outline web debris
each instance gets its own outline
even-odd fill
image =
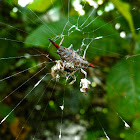
[[[81,86],[80,90],[81,92],[86,93],[89,88],[89,84],[90,86],[91,82],[85,78],[83,79],[81,79],[80,84],[80,88]]]

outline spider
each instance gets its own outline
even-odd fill
[[[59,72],[69,74],[68,78],[69,77],[71,77],[74,79],[68,84],[71,85],[76,81],[76,78],[74,74],[77,70],[81,70],[81,71],[85,76],[86,78],[87,76],[86,70],[85,72],[83,69],[83,68],[94,67],[92,68],[96,67],[96,66],[90,63],[82,57],[79,54],[78,56],[78,51],[80,50],[74,51],[71,44],[69,48],[67,48],[60,46],[50,39],[49,40],[57,49],[56,53],[59,55],[61,60],[57,60],[56,63],[56,65],[52,67],[52,72],[51,72],[53,77],[55,77],[56,72]],[[56,78],[59,78],[59,76],[57,73]]]

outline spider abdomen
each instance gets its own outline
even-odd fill
[[[57,53],[63,61],[73,65],[75,69],[78,69],[90,67],[97,67],[87,61],[77,53],[79,51],[75,51],[72,49],[72,45],[68,48],[67,48],[60,46],[54,42],[50,39],[49,40],[57,49]]]
[[[77,54],[78,53],[74,51],[74,50],[60,46],[60,48],[58,48],[57,52],[61,59],[64,61],[74,64],[74,67],[79,68],[84,68],[88,67],[89,64],[88,61],[87,61]]]

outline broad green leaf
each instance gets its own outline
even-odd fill
[[[139,41],[136,43],[135,50],[134,54],[136,55],[140,55],[140,41]]]
[[[86,140],[96,140],[98,136],[99,138],[102,134],[103,136],[103,131],[99,130],[90,130],[86,132],[86,138],[87,136]],[[107,140],[105,139],[101,138],[103,139],[101,140]]]
[[[57,0],[34,0],[33,3],[29,4],[28,7],[35,11],[40,12],[45,12],[49,7],[53,5],[53,3]]]
[[[107,80],[107,87],[108,97],[110,101],[111,104],[112,102],[114,106],[121,115],[128,119],[132,119],[137,113],[140,113],[140,109],[139,111],[140,105],[140,71],[139,73],[140,67],[139,63],[140,61],[140,56],[133,56],[119,62],[113,67],[108,75]]]
[[[140,119],[138,118],[133,122],[133,126],[136,130],[140,131]],[[137,115],[138,115],[138,114],[137,113]],[[139,136],[140,136],[140,135],[139,134]]]
[[[139,55],[140,55],[140,32],[137,36],[137,41],[135,47],[134,54]]]
[[[138,131],[136,132],[135,133],[133,139],[134,140],[139,140],[140,138],[140,132],[139,134],[140,126],[140,120],[136,120],[135,122],[134,120],[133,126],[136,130],[136,127]]]
[[[69,23],[67,23],[67,18],[61,19],[61,20],[57,22],[47,23],[44,25],[42,25],[33,31],[26,39],[26,45],[31,46],[43,47],[49,50],[51,54],[56,50],[54,47],[48,47],[50,43],[47,38],[52,38],[53,40],[56,36],[57,38],[57,39],[56,43],[60,44],[62,32],[64,36],[63,46],[68,47],[72,44],[74,49],[79,49],[82,44],[83,38],[84,42],[87,46],[91,39],[85,39],[88,38],[93,38],[92,42],[89,47],[87,53],[87,58],[88,56],[90,60],[91,59],[96,56],[106,55],[108,54],[112,54],[116,55],[116,53],[120,53],[120,52],[125,45],[128,47],[129,45],[124,39],[120,38],[119,33],[110,25],[112,24],[107,24],[103,21],[99,19],[98,19],[86,28],[83,30],[79,27],[80,31],[75,30],[75,28],[72,28],[69,32],[69,30],[72,26],[73,25],[77,25],[77,21],[78,17],[71,17]],[[79,21],[79,26],[82,25],[86,19],[88,17],[81,17]],[[94,39],[95,38],[100,36],[104,37],[100,39]],[[89,19],[88,23],[92,21],[94,18],[90,19]],[[87,24],[87,23],[83,26],[84,28]],[[85,47],[85,45],[83,49],[87,48]],[[90,32],[90,34],[88,33],[86,32]]]
[[[133,37],[134,39],[136,35],[135,34],[135,30],[132,17],[130,10],[130,5],[127,3],[120,0],[110,0],[115,6],[118,10],[124,17],[127,21],[130,27],[130,29]]]

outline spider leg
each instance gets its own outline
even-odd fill
[[[87,77],[87,72],[82,69],[81,70],[81,74],[82,72],[85,76],[86,79]]]
[[[76,78],[73,72],[70,76],[74,79],[67,85],[72,85],[76,80]]]
[[[58,75],[59,72],[64,73],[64,68],[63,63],[60,59],[59,61],[56,61],[56,63],[51,69],[51,74],[53,78],[59,79],[59,73]]]
[[[59,46],[61,46],[63,42],[64,38],[64,36],[60,37],[62,38],[61,43],[60,41]]]
[[[73,50],[73,45],[71,44],[68,49],[71,50]]]

